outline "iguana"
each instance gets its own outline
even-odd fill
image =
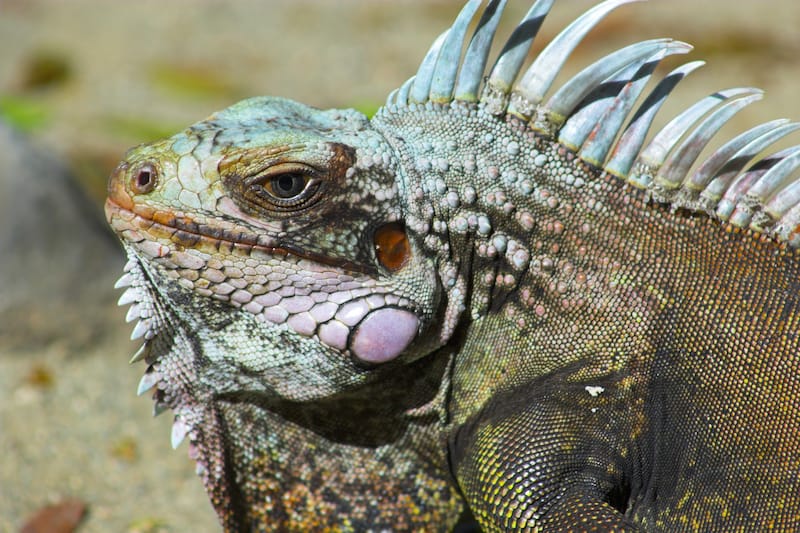
[[[110,178],[106,214],[130,258],[119,284],[142,348],[132,359],[148,363],[138,393],[154,390],[155,412],[174,411],[173,447],[188,436],[190,453],[226,531],[315,530],[451,530],[469,510],[484,531],[738,531],[800,528],[800,232],[800,146],[761,157],[763,150],[799,127],[785,120],[769,121],[727,141],[696,165],[700,152],[728,118],[762,94],[753,88],[727,89],[707,96],[649,136],[650,125],[669,92],[702,62],[688,62],[648,85],[656,66],[667,56],[689,52],[689,45],[664,38],[639,42],[601,58],[555,89],[554,81],[571,52],[594,25],[627,0],[607,0],[586,12],[556,36],[527,68],[524,58],[553,0],[537,0],[488,69],[487,59],[505,0],[468,1],[451,27],[433,44],[415,76],[399,87],[371,120],[355,110],[320,110],[284,99],[263,97],[244,100],[170,138],[131,149]]]

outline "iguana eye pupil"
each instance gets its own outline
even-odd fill
[[[288,173],[273,177],[270,181],[270,191],[275,196],[281,199],[287,199],[292,198],[302,193],[308,183],[308,179],[305,175],[297,173]]]

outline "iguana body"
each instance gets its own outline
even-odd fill
[[[688,51],[684,44],[662,39],[635,44],[594,64],[554,92],[550,87],[567,55],[585,33],[622,0],[600,4],[557,37],[526,72],[520,69],[528,47],[552,1],[538,1],[512,37],[480,89],[491,40],[504,2],[489,2],[470,41],[465,33],[481,2],[469,1],[451,30],[435,43],[416,76],[394,93],[372,121],[353,111],[321,111],[282,99],[258,98],[241,102],[169,139],[133,149],[111,178],[106,213],[132,258],[120,283],[145,346],[135,357],[149,363],[139,393],[155,388],[156,411],[174,410],[173,445],[188,435],[192,455],[226,530],[451,530],[467,505],[484,530],[683,530],[790,529],[800,522],[800,409],[798,372],[798,183],[789,179],[800,158],[794,148],[748,165],[749,160],[796,127],[780,120],[752,129],[721,147],[695,173],[687,173],[703,145],[732,114],[759,95],[749,88],[720,92],[700,101],[645,143],[646,130],[667,93],[698,63],[679,66],[634,107],[655,65],[665,56]]]

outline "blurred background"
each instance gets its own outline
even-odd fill
[[[151,401],[134,396],[143,365],[126,365],[135,348],[112,286],[124,262],[114,239],[106,230],[101,211],[107,176],[128,147],[168,135],[240,99],[263,94],[285,96],[319,107],[354,107],[371,115],[390,91],[412,75],[432,40],[448,26],[460,8],[461,1],[192,0],[120,2],[96,0],[0,0],[0,451],[0,532],[14,532],[46,505],[73,497],[72,513],[88,509],[79,532],[218,531],[218,525],[183,445],[177,452],[169,447],[170,414],[151,419]],[[732,3],[725,0],[656,0],[619,8],[588,37],[566,71],[572,72],[617,47],[646,38],[669,36],[692,43],[697,48],[688,59],[706,59],[709,64],[686,80],[660,116],[660,124],[691,102],[718,88],[755,85],[768,91],[765,100],[739,113],[720,141],[752,125],[778,117],[800,118],[800,2],[789,0]],[[537,48],[594,1],[560,0],[545,24]],[[500,31],[502,40],[529,7],[529,0],[511,0]]]

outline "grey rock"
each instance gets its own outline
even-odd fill
[[[65,166],[50,154],[33,146],[27,139],[4,124],[0,123],[0,349],[36,348],[55,342],[62,343],[72,350],[79,349],[96,340],[105,330],[110,307],[114,299],[113,282],[123,262],[121,249],[106,227],[99,209],[88,200]]]

